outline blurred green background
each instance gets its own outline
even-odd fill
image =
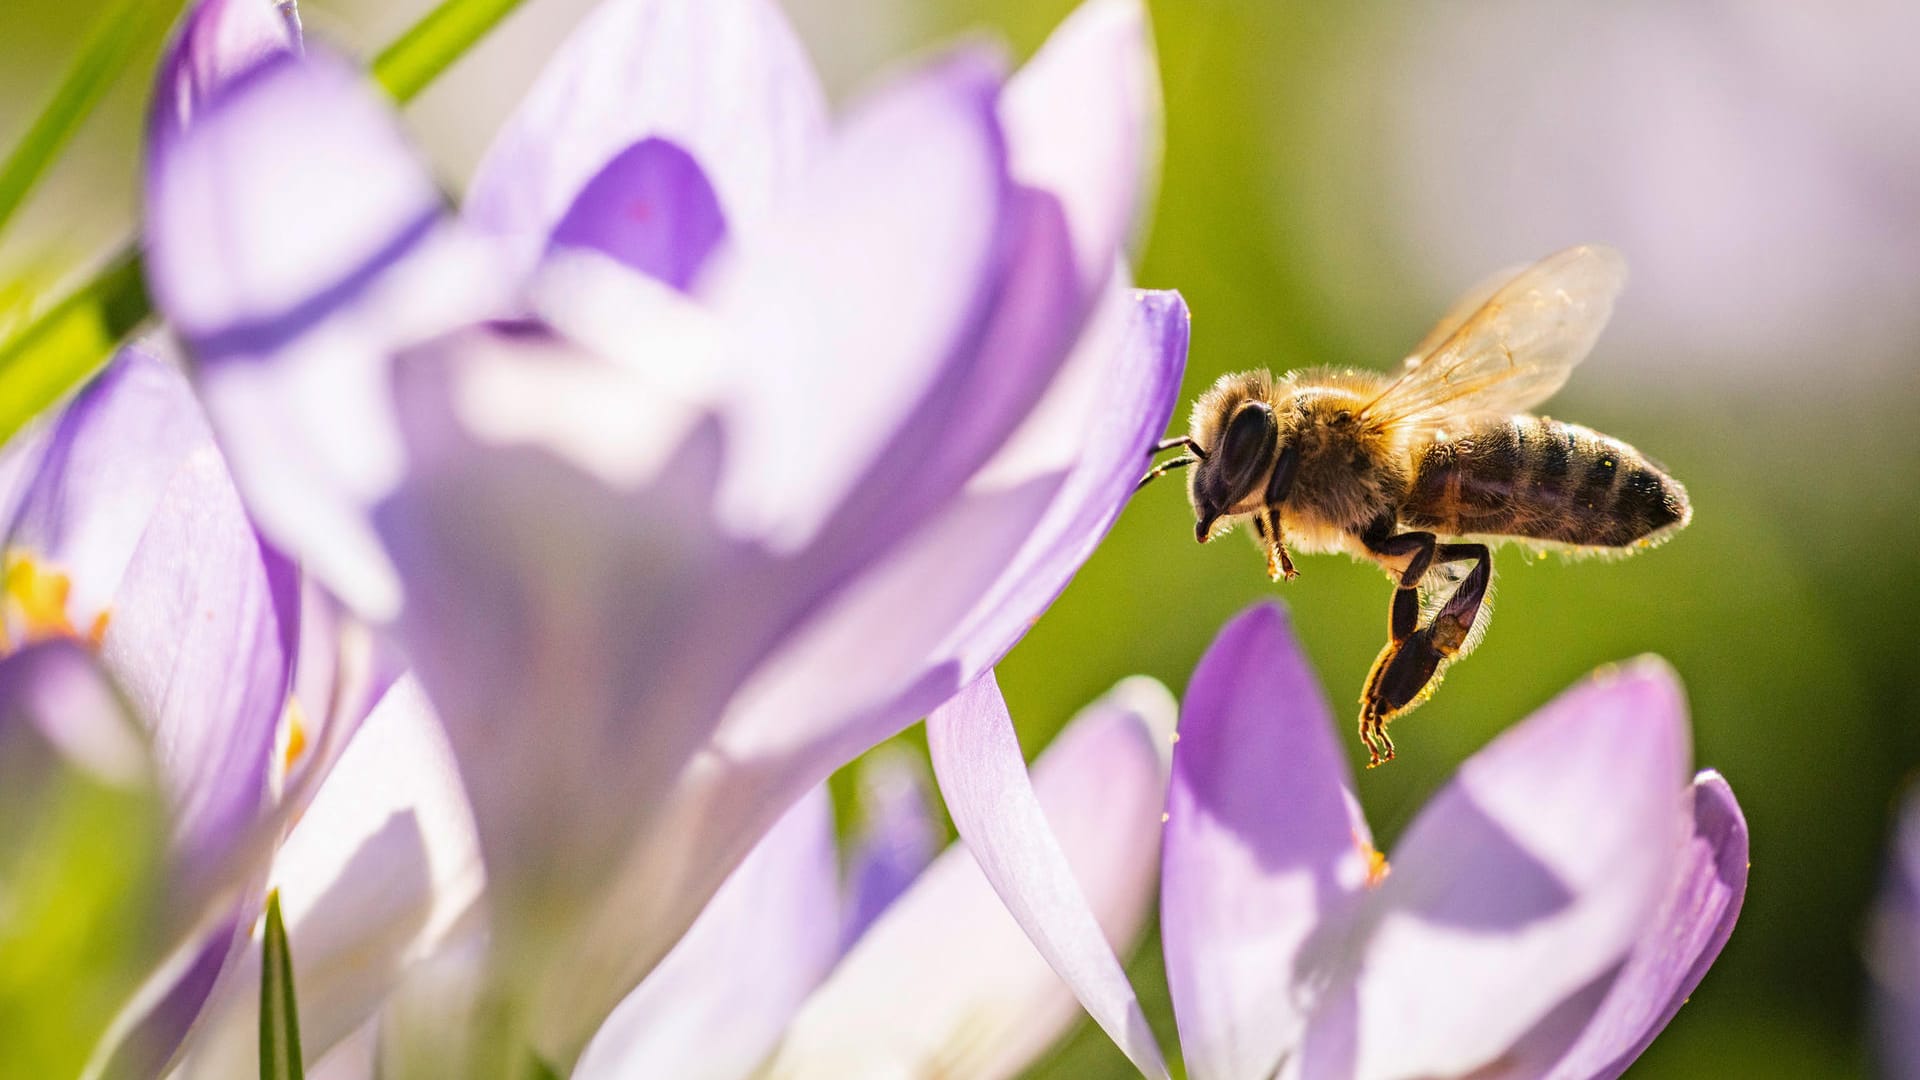
[[[1752,826],[1752,881],[1738,930],[1699,991],[1631,1076],[1854,1077],[1872,1073],[1862,936],[1895,801],[1920,762],[1920,686],[1912,676],[1920,606],[1920,364],[1920,71],[1906,54],[1920,35],[1920,6],[1910,4],[1408,3],[1389,7],[1252,0],[1153,2],[1166,98],[1166,148],[1158,207],[1136,277],[1143,285],[1180,288],[1195,313],[1186,398],[1231,369],[1392,365],[1459,291],[1496,269],[1587,240],[1621,247],[1635,272],[1609,333],[1550,410],[1636,444],[1689,486],[1696,522],[1668,546],[1623,562],[1498,559],[1497,613],[1485,642],[1431,703],[1395,727],[1401,759],[1359,778],[1369,817],[1388,844],[1465,756],[1593,667],[1647,651],[1666,656],[1686,680],[1694,711],[1696,761],[1729,777]],[[1001,680],[1030,751],[1121,676],[1144,671],[1179,689],[1221,622],[1255,600],[1282,595],[1339,711],[1348,713],[1383,634],[1389,590],[1377,570],[1337,558],[1302,559],[1300,580],[1274,587],[1250,544],[1195,546],[1180,484],[1166,483],[1141,495],[1070,589],[1001,668]],[[129,233],[147,52],[0,244],[0,279],[58,285]],[[835,93],[844,97],[894,58],[969,28],[996,32],[1024,57],[1073,6],[1072,0],[788,0]],[[495,126],[586,1],[533,0],[409,110],[448,187],[457,189]],[[0,18],[0,146],[15,139],[102,4],[97,0],[10,0]],[[308,30],[368,54],[419,16],[422,0],[303,2]],[[1126,1076],[1119,1054],[1086,1025],[1036,1071],[1049,1076]],[[1171,1033],[1154,939],[1130,965],[1157,1025]]]

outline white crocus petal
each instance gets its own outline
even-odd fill
[[[783,1080],[819,1077],[908,1078],[933,1076],[1000,1077],[1018,1074],[1064,1033],[1077,1014],[1073,993],[1034,948],[964,844],[948,849],[873,925],[802,1011],[765,1075]],[[1165,774],[1164,750],[1174,711],[1170,697],[1156,682],[1132,680],[1075,719],[1036,763],[1031,793],[1043,818],[1032,824],[1056,837],[1068,888],[1084,894],[1092,931],[1111,957],[1109,941],[1126,946],[1140,929],[1151,905]]]
[[[839,890],[832,806],[824,788],[818,788],[788,811],[726,881],[682,939],[637,989],[621,1002],[586,1049],[572,1075],[577,1080],[616,1080],[623,1077],[654,1076],[714,1080],[748,1077],[775,1044],[794,1013],[838,958]]]
[[[280,893],[294,964],[303,1051],[315,1061],[368,1020],[385,996],[414,964],[474,922],[483,879],[477,843],[449,748],[427,701],[410,677],[393,685],[361,727],[274,860],[270,882]],[[237,1076],[257,1069],[260,945],[257,932],[246,953],[235,958],[189,1045],[180,1076]]]

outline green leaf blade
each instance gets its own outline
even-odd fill
[[[128,65],[128,60],[146,39],[155,14],[169,7],[146,0],[120,0],[104,11],[53,95],[0,167],[0,231],[5,227],[87,117]]]
[[[521,0],[445,0],[379,54],[371,67],[375,77],[399,103],[410,101],[517,7]]]
[[[304,1080],[292,961],[276,889],[268,894],[262,955],[259,1050],[261,1080]]]

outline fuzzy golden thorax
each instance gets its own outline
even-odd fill
[[[1383,385],[1378,374],[1348,371],[1312,371],[1275,379],[1265,371],[1225,375],[1195,402],[1189,435],[1207,457],[1190,475],[1189,493],[1196,515],[1198,536],[1210,536],[1218,523],[1236,523],[1272,504],[1303,537],[1358,532],[1382,512],[1390,512],[1406,494],[1410,481],[1405,445],[1398,434],[1366,422],[1361,411]],[[1284,498],[1276,501],[1270,488],[1276,462],[1290,450],[1295,458]]]

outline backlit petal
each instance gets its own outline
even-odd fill
[[[774,826],[720,888],[687,933],[638,988],[617,1007],[583,1055],[573,1075],[581,1080],[646,1076],[726,1079],[749,1076],[775,1044],[793,1015],[837,959],[840,910],[837,855],[830,799],[823,787],[801,800]]]
[[[1077,1014],[1073,994],[1038,953],[980,868],[995,861],[977,846],[955,844],[875,924],[801,1013],[769,1074],[778,1077],[906,1077],[944,1075],[989,1078],[1016,1075],[1065,1032]],[[1133,940],[1151,905],[1159,811],[1165,780],[1164,748],[1173,704],[1163,688],[1144,680],[1128,683],[1072,721],[1038,761],[1023,801],[1039,815],[1016,827],[1037,828],[1057,842],[1049,885],[1036,900],[1056,918],[1072,906],[1093,937],[1087,943],[1112,962],[1110,942],[1123,949]]]
[[[993,677],[988,673],[928,717],[928,738],[937,777],[958,831],[1019,926],[1101,1026],[1144,1074],[1155,1077],[1167,1073],[1157,1042],[1140,1009],[1136,995],[1090,907],[1029,780],[1011,720]],[[1164,714],[1151,723],[1147,711],[1169,712],[1170,701],[1164,693],[1144,702],[1121,700],[1094,708],[1135,713],[1136,733],[1154,725],[1165,729]],[[1152,790],[1158,795],[1162,783],[1156,757]],[[1151,832],[1151,798],[1141,831]]]
[[[1324,1008],[1323,1047],[1308,1062],[1309,1076],[1351,1052],[1363,1074],[1458,1074],[1492,1063],[1561,1001],[1626,960],[1669,891],[1693,812],[1686,784],[1689,742],[1684,699],[1670,668],[1646,659],[1573,688],[1476,754],[1413,822],[1393,854],[1391,875],[1370,896],[1354,941],[1329,940],[1307,953],[1321,962],[1353,964],[1351,1045],[1341,1047],[1337,1002]]]
[[[1169,986],[1188,1072],[1198,1080],[1230,1080],[1268,1075],[1300,1039],[1326,980],[1301,954],[1311,934],[1346,918],[1368,878],[1371,838],[1351,788],[1352,780],[1326,700],[1279,607],[1264,603],[1247,611],[1225,627],[1195,670],[1183,704],[1168,801],[1161,899],[1162,932]]]
[[[587,184],[612,158],[648,137],[663,138],[687,150],[712,182],[725,219],[750,232],[806,166],[826,132],[826,100],[800,43],[772,0],[606,0],[575,29],[496,138],[473,178],[465,203],[467,218],[488,231],[510,239],[525,265],[545,247],[550,233]]]

